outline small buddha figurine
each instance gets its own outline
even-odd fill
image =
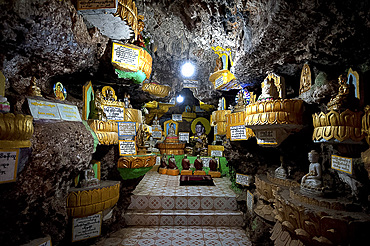
[[[90,169],[85,170],[84,173],[84,178],[81,182],[81,187],[92,187],[97,186],[99,185],[99,181],[96,177],[95,179],[95,172],[91,164],[89,168]]]
[[[109,101],[115,101],[114,94],[113,96],[113,91],[109,89],[106,91],[106,100]]]
[[[204,160],[200,159],[200,155],[197,155],[197,157],[195,161],[194,162],[194,166],[197,171],[199,170],[202,171],[203,169],[203,161]]]
[[[41,90],[37,85],[36,80],[37,79],[33,76],[31,79],[30,85],[28,89],[28,95],[33,96],[35,96],[42,97]]]
[[[185,154],[183,159],[182,160],[182,166],[183,170],[189,170],[190,168],[190,161],[187,157],[187,154]]]
[[[153,121],[153,125],[158,126],[160,124],[158,118],[158,117],[156,113],[154,120]]]
[[[281,179],[287,179],[287,172],[284,166],[283,160],[283,156],[280,156],[280,160],[281,164],[280,167],[278,167],[275,171],[275,177]]]
[[[96,119],[106,121],[106,115],[103,109],[102,104],[102,93],[98,90],[96,90],[95,93],[95,97],[93,101],[91,101],[91,107],[90,114],[89,118],[94,119]]]
[[[132,108],[132,105],[130,103],[130,95],[126,93],[124,95],[124,107],[127,108]]]
[[[278,92],[273,79],[266,79],[264,82],[264,86],[263,86],[261,95],[258,97],[257,101],[266,101],[273,100],[278,98]]]
[[[244,94],[242,90],[241,89],[238,93],[237,98],[237,105],[235,105],[234,111],[236,112],[243,111],[244,109],[245,104],[244,101]]]
[[[205,135],[205,130],[204,126],[200,123],[198,123],[195,127],[195,134],[196,135],[192,136],[192,142],[194,145],[193,149],[193,153],[197,155],[199,154],[203,156],[206,156],[208,151],[207,152],[208,146],[208,141],[206,133]]]
[[[169,129],[168,128],[168,133],[167,137],[176,137],[177,136],[176,133],[174,125],[174,123],[171,123]]]
[[[338,110],[343,106],[348,103],[349,96],[350,90],[350,85],[345,81],[347,81],[347,77],[344,75],[340,75],[338,79],[339,85],[340,85],[338,93],[335,97],[331,98],[328,104],[327,105],[327,109],[330,110]]]
[[[168,164],[168,168],[171,169],[178,169],[177,164],[176,166],[176,161],[173,153],[169,159]]]
[[[309,173],[308,173],[302,177],[301,184],[301,190],[303,186],[303,188],[314,189],[318,190],[322,188],[322,172],[321,165],[322,164],[318,163],[319,158],[319,154],[314,150],[312,150],[312,151],[308,153],[308,159],[310,162],[309,169]]]
[[[161,156],[160,167],[161,168],[167,169],[168,165],[168,162],[166,153],[163,153],[162,158]]]
[[[209,162],[209,165],[210,171],[217,171],[218,167],[218,163],[215,157],[216,156],[212,156],[212,158]]]

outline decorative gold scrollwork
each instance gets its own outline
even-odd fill
[[[7,114],[0,113],[0,148],[26,148],[31,146],[30,140],[32,136],[34,131],[33,122],[33,117],[29,115],[6,113]]]

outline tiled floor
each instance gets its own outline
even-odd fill
[[[110,246],[119,245],[124,246],[128,245],[141,246],[183,246],[187,245],[192,246],[196,246],[200,245],[205,246],[250,246],[252,245],[250,241],[247,237],[244,230],[238,227],[213,227],[205,226],[201,227],[195,226],[189,226],[185,227],[181,226],[168,227],[162,226],[153,226],[149,227],[131,227],[122,229],[114,234],[109,238],[102,240],[94,246]]]
[[[126,223],[131,226],[120,230],[114,233],[108,238],[99,241],[95,246],[127,245],[164,246],[168,245],[179,246],[187,245],[192,246],[203,245],[210,246],[221,245],[229,246],[252,245],[241,226],[243,223],[243,214],[237,210],[236,194],[229,188],[231,184],[230,180],[226,177],[213,179],[215,186],[179,186],[179,176],[162,175],[152,171],[147,173],[134,191],[131,197],[131,204],[125,214]]]

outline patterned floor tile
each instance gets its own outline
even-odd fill
[[[132,246],[137,245],[139,239],[131,238],[125,238],[127,239],[123,239],[120,245],[123,246]]]
[[[167,239],[168,238],[163,238],[159,239],[155,241],[155,245],[160,246],[170,246],[172,245],[172,241]]]
[[[221,241],[217,240],[206,240],[205,243],[205,245],[210,246],[222,246],[222,245]]]
[[[175,246],[190,246],[189,241],[186,241],[188,240],[177,238],[179,239],[172,240],[172,245]]]
[[[204,246],[206,245],[204,240],[202,239],[197,239],[199,240],[195,239],[190,240],[188,241],[189,243],[189,245],[194,246]]]
[[[156,246],[155,241],[154,239],[139,239],[137,243],[138,246]]]

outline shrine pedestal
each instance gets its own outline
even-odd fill
[[[159,172],[158,170],[159,174],[167,174],[167,169],[165,168],[159,168]]]
[[[182,170],[181,173],[181,175],[193,175],[193,174],[192,170]]]
[[[194,170],[194,175],[206,175],[206,172],[204,171],[196,170],[195,172]]]
[[[209,171],[208,174],[209,176],[210,174],[212,178],[220,178],[221,177],[221,173],[218,171]]]
[[[170,175],[175,176],[179,175],[179,170],[177,169],[167,169],[167,175]]]

